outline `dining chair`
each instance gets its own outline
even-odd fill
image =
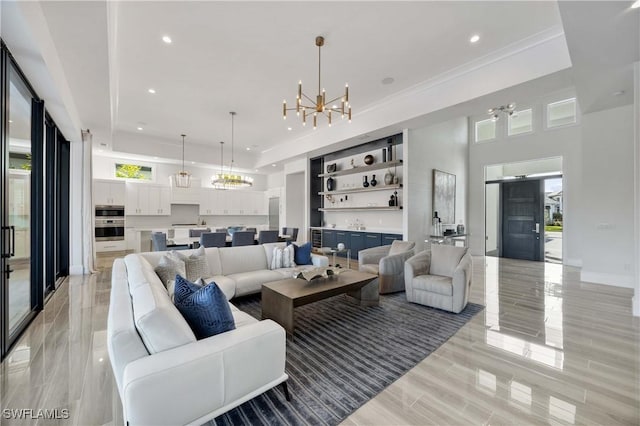
[[[278,240],[278,231],[276,230],[262,230],[259,232],[258,239],[258,244],[270,243],[277,242]]]
[[[232,246],[238,246],[253,245],[255,242],[255,233],[248,231],[235,231],[232,236]]]
[[[226,232],[205,232],[200,235],[200,245],[204,247],[225,247],[226,241],[226,236],[227,236]]]

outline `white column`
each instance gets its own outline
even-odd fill
[[[72,275],[78,275],[83,274],[84,269],[82,256],[83,248],[83,237],[82,226],[83,222],[82,211],[82,186],[83,160],[82,141],[71,141],[70,158],[70,209],[69,213],[70,225],[70,262],[69,273]]]
[[[634,194],[635,248],[635,278],[634,295],[632,303],[634,316],[640,316],[640,62],[634,63],[634,122],[634,183],[635,187]]]

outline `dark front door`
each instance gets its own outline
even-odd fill
[[[506,182],[502,183],[502,257],[538,261],[543,259],[542,252],[541,235],[544,229],[542,196],[543,190],[543,180],[527,180],[526,181]]]

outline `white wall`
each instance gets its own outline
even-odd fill
[[[640,62],[634,63],[634,102],[635,138],[635,165],[634,169],[635,173],[634,179],[635,185],[635,205],[634,209],[635,225],[635,288],[633,302],[633,312],[635,316],[640,316]]]
[[[583,116],[582,148],[583,188],[580,209],[582,220],[581,233],[583,238],[582,263],[581,277],[583,281],[606,283],[615,285],[633,287],[634,257],[634,213],[634,203],[632,195],[634,191],[634,126],[633,105],[588,114]]]
[[[416,250],[420,252],[425,246],[425,239],[431,234],[432,212],[432,180],[433,168],[456,175],[456,223],[462,222],[468,227],[467,220],[468,156],[468,122],[466,116],[424,128],[408,130],[408,140],[405,144],[405,159],[407,174],[405,181],[405,191],[407,196],[404,202],[407,213],[407,234],[405,238],[416,242]]]
[[[305,222],[305,204],[304,200],[305,192],[305,187],[304,172],[286,174],[286,203],[285,212],[286,222],[283,222],[283,226],[299,228],[298,237],[299,241],[306,241]]]

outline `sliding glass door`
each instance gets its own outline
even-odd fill
[[[31,199],[32,179],[32,106],[33,96],[14,66],[9,63],[8,70],[8,91],[5,141],[3,148],[3,155],[6,159],[4,173],[4,216],[2,226],[5,238],[5,247],[3,247],[3,277],[8,318],[8,334],[9,340],[17,332],[20,325],[35,308],[31,282],[31,229],[32,207]]]

